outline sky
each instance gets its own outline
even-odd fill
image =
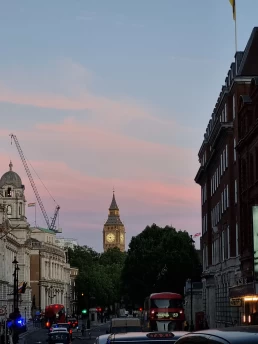
[[[15,134],[32,169],[34,179],[49,217],[53,216],[56,203],[61,206],[58,224],[63,230],[62,236],[77,239],[80,245],[88,245],[101,253],[103,225],[107,218],[114,188],[122,220],[126,228],[126,244],[147,226],[155,223],[160,226],[171,225],[192,235],[201,232],[201,216],[200,187],[193,181],[199,167],[197,154],[203,139],[204,133],[235,53],[234,24],[232,17],[232,9],[228,0],[140,0],[54,0],[12,0],[0,2],[0,118],[0,175],[7,171],[10,159],[13,163],[13,168],[22,178],[28,203],[36,201],[34,194],[14,144],[11,145],[10,133]],[[258,0],[237,0],[237,40],[238,50],[244,49],[253,28],[257,26]],[[26,213],[29,223],[34,225],[34,208],[27,208]],[[45,220],[37,208],[37,224],[46,228]],[[38,175],[53,197],[55,203],[39,180]],[[195,245],[199,248],[199,237]]]

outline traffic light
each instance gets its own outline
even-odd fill
[[[139,310],[140,311],[144,310],[140,307]]]
[[[82,312],[82,314],[87,314],[87,309],[83,309]]]

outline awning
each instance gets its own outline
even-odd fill
[[[248,295],[252,295],[256,294],[254,286],[254,282],[246,284],[237,286],[236,286],[229,288],[229,296],[230,298],[234,298],[243,297]]]

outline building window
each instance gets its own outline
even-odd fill
[[[224,212],[224,192],[222,192],[221,195],[221,205],[222,215]]]
[[[233,105],[232,103],[233,107],[233,119],[235,119],[236,113],[236,107],[235,96],[234,94],[232,99]]]
[[[12,191],[11,187],[8,187],[6,191],[5,192],[5,196],[8,197],[12,197]]]
[[[220,166],[221,172],[221,177],[223,173],[223,157],[221,153],[220,160],[220,164],[221,168]]]
[[[223,164],[222,163],[223,172],[224,174],[225,168],[225,151],[224,149],[222,154],[223,156],[222,162]]]
[[[12,209],[11,205],[8,205],[7,208],[7,215],[12,215]]]
[[[222,110],[222,122],[225,122],[225,117],[224,110]]]
[[[225,234],[224,236],[225,231],[222,231],[221,236],[221,245],[222,261],[226,260],[225,259]]]
[[[230,258],[230,228],[228,225],[226,230],[227,236],[227,257],[225,258]]]
[[[227,104],[225,104],[224,110],[225,118],[225,122],[229,121],[227,119]]]
[[[240,255],[239,254],[239,244],[238,240],[239,236],[238,229],[238,225],[236,222],[236,256]]]
[[[227,184],[226,189],[226,197],[227,195],[226,204],[227,209],[229,206],[229,188]]]
[[[228,145],[226,145],[225,154],[225,168],[229,167],[228,166]]]
[[[19,215],[22,215],[22,205],[23,204],[19,203]]]

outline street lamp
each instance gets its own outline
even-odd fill
[[[13,311],[18,313],[19,312],[18,305],[18,271],[20,270],[18,264],[18,262],[15,255],[13,262],[11,263],[14,264],[14,272],[13,274],[14,278],[13,295]]]
[[[190,300],[191,298],[190,305],[190,331],[193,331],[194,330],[193,317],[193,276],[191,276],[191,280],[190,295]],[[194,246],[195,241],[193,239],[191,234],[190,239],[190,243]]]

